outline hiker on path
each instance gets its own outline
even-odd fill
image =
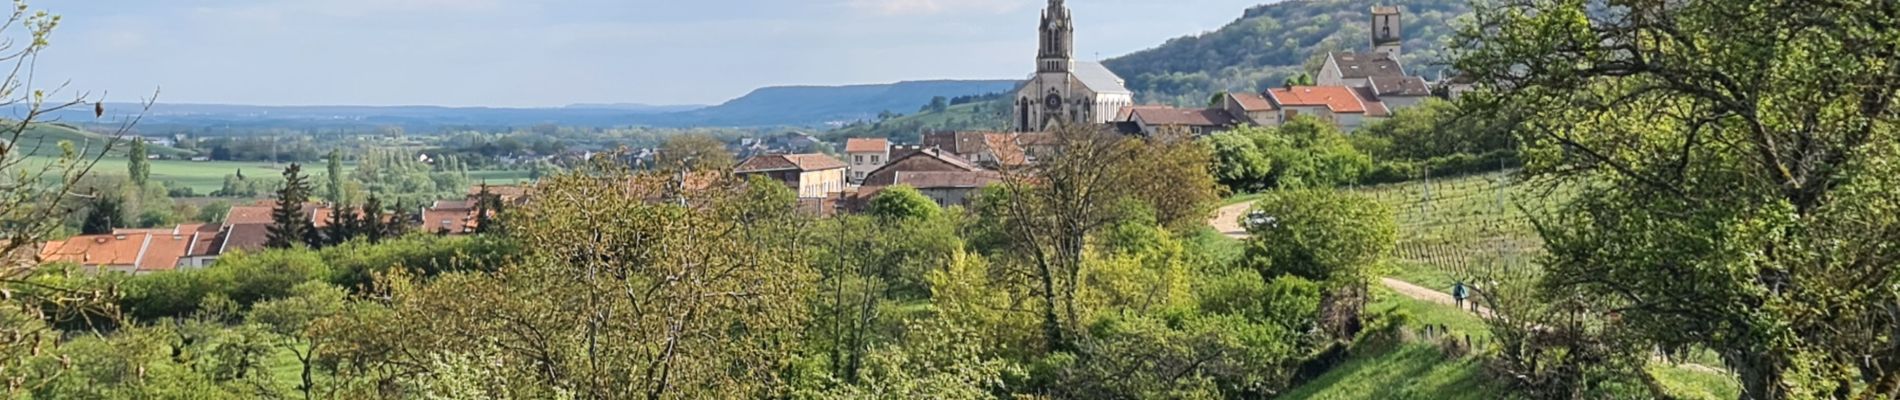
[[[1459,281],[1454,284],[1452,291],[1452,298],[1453,296],[1457,306],[1461,310],[1465,310],[1465,302],[1468,296],[1466,285],[1461,281]]]

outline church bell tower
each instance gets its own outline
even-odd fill
[[[1062,0],[1050,0],[1048,7],[1043,13],[1040,31],[1040,41],[1038,57],[1038,73],[1066,73],[1071,72],[1073,65],[1073,21],[1069,11],[1064,5]]]
[[[1403,42],[1402,31],[1400,22],[1401,10],[1399,6],[1373,6],[1371,10],[1372,21],[1371,25],[1372,29],[1371,35],[1374,52],[1385,54],[1395,59],[1400,55],[1401,47]]]

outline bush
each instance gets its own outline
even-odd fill
[[[1500,171],[1521,163],[1517,152],[1513,150],[1497,150],[1476,155],[1462,153],[1419,161],[1393,161],[1381,162],[1365,175],[1361,177],[1360,183],[1369,185],[1405,182],[1426,177],[1447,177]]]

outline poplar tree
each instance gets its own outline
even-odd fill
[[[147,146],[144,140],[136,138],[130,141],[130,147],[128,151],[128,172],[131,179],[138,187],[142,188],[146,187],[149,181],[151,165],[148,156]]]

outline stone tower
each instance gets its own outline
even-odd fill
[[[1396,59],[1400,55],[1403,39],[1401,21],[1401,9],[1397,6],[1373,6],[1371,10],[1372,21],[1371,26],[1372,30],[1371,34],[1373,50],[1376,53],[1383,53]]]
[[[1040,42],[1038,56],[1038,73],[1070,73],[1073,67],[1073,21],[1069,11],[1064,5],[1062,0],[1050,0],[1048,7],[1043,14],[1040,29]]]

